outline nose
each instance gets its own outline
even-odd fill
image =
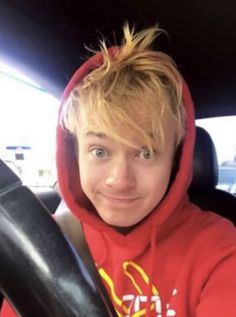
[[[132,166],[132,164],[127,157],[119,157],[111,164],[108,175],[106,179],[106,184],[116,189],[117,190],[121,190],[123,191],[131,189],[135,187],[136,183],[136,177],[135,172]]]

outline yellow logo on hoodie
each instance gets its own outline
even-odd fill
[[[113,280],[103,268],[99,268],[99,273],[107,285],[110,291],[111,296],[116,308],[117,313],[119,317],[135,317],[146,316],[148,312],[148,316],[162,317],[162,312],[161,301],[157,287],[153,284],[149,288],[149,283],[150,279],[144,269],[136,263],[132,261],[127,261],[123,263],[123,269],[124,273],[132,284],[135,290],[135,294],[124,294],[121,299],[116,293],[115,286]],[[167,316],[177,316],[174,310],[167,310]],[[150,294],[144,294],[143,291],[148,289],[150,289]]]

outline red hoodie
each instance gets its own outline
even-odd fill
[[[186,108],[188,120],[187,125],[187,133],[184,143],[178,171],[174,180],[164,200],[137,226],[128,235],[123,235],[105,223],[95,214],[89,211],[89,205],[88,200],[83,193],[80,184],[79,171],[71,138],[59,125],[57,137],[57,156],[58,178],[63,197],[71,211],[80,219],[93,257],[103,281],[115,306],[118,316],[134,317],[145,316],[165,317],[169,316],[186,317],[236,317],[236,231],[233,225],[227,220],[211,212],[202,211],[188,200],[187,190],[191,180],[191,175],[195,130],[193,103],[187,86],[183,81],[183,101]],[[73,87],[92,69],[101,62],[101,55],[97,54],[85,63],[74,75],[65,90],[62,103],[66,100]],[[5,301],[1,317],[11,317],[16,316]]]

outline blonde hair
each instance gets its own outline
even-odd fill
[[[101,64],[93,70],[80,82],[76,86],[71,92],[62,112],[62,121],[65,128],[71,133],[76,136],[79,130],[79,110],[81,106],[85,108],[91,119],[90,128],[95,132],[101,132],[119,141],[130,145],[131,141],[126,139],[124,131],[132,132],[136,139],[143,143],[151,149],[154,141],[158,140],[160,145],[165,142],[164,114],[167,113],[174,120],[170,127],[175,129],[176,137],[176,146],[181,142],[185,132],[185,111],[182,102],[182,90],[181,77],[172,59],[164,53],[158,51],[154,51],[151,46],[155,38],[159,35],[162,30],[156,25],[143,30],[138,33],[127,24],[123,27],[124,37],[122,45],[111,53],[107,47],[105,41],[100,41],[100,52],[103,58]]]

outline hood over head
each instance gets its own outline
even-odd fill
[[[64,129],[60,123],[60,116],[57,131],[57,155],[56,153],[59,186],[62,194],[62,196],[69,208],[80,221],[89,225],[98,230],[105,232],[112,237],[120,241],[129,239],[130,242],[136,244],[138,235],[143,237],[139,239],[145,239],[148,241],[150,233],[144,238],[143,231],[150,232],[150,228],[154,226],[160,228],[164,228],[163,225],[186,200],[187,190],[190,184],[192,176],[192,164],[195,135],[195,123],[193,102],[188,87],[182,78],[182,95],[183,103],[186,109],[187,124],[186,125],[186,134],[182,146],[181,155],[177,172],[164,198],[156,208],[134,229],[135,235],[131,232],[126,235],[121,234],[114,228],[108,225],[103,221],[99,217],[94,210],[93,206],[83,192],[81,187],[78,163],[75,146],[74,137]],[[61,104],[60,112],[74,87],[90,72],[102,63],[103,57],[102,53],[97,53],[89,59],[75,72],[64,91]],[[113,55],[120,49],[117,47],[110,47],[109,54]]]

